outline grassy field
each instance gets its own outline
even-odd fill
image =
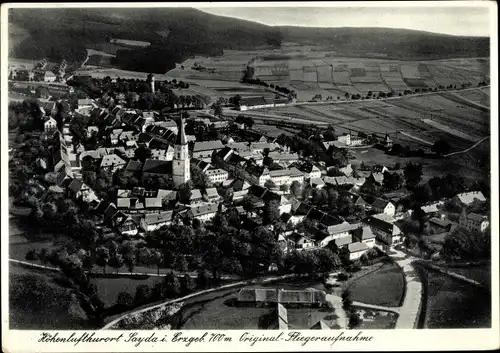
[[[400,268],[394,264],[385,264],[377,270],[348,283],[348,288],[351,293],[352,300],[375,305],[381,305],[391,307],[395,307],[400,306],[405,290],[405,283],[403,274]]]
[[[62,287],[56,282],[57,274],[28,269],[15,265],[9,265],[9,325],[11,329],[51,330],[65,330],[86,329],[88,326],[85,321],[86,317],[77,300],[72,297],[68,290]]]
[[[464,282],[458,281],[447,276],[431,271],[427,271],[427,298],[424,328],[445,328],[450,329],[461,328],[484,328],[491,327],[491,292],[478,288]]]

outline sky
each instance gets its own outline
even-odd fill
[[[395,7],[389,8],[377,7],[294,7],[222,7],[200,8],[200,10],[213,14],[248,20],[272,26],[287,25],[314,27],[380,27],[412,29],[445,34],[472,36],[490,36],[490,7],[434,7]]]

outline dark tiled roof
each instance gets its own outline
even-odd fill
[[[143,172],[161,174],[171,174],[172,170],[172,163],[171,161],[167,161],[155,160],[147,159],[144,164],[143,168],[142,169]]]

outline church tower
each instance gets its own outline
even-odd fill
[[[190,161],[187,141],[185,133],[184,124],[184,120],[185,119],[181,118],[180,127],[179,127],[174,150],[174,155],[172,169],[173,167],[173,182],[176,187],[190,180]]]
[[[155,79],[154,74],[150,73],[147,77],[147,81],[150,85],[151,93],[155,94]]]

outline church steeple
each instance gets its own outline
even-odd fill
[[[181,118],[177,136],[174,150],[173,167],[173,180],[176,187],[190,180],[190,162],[188,146],[184,126],[184,120],[185,119]]]
[[[186,145],[187,143],[187,141],[185,133],[184,122],[184,118],[181,117],[180,124],[178,131],[178,133],[176,139],[176,145]]]

